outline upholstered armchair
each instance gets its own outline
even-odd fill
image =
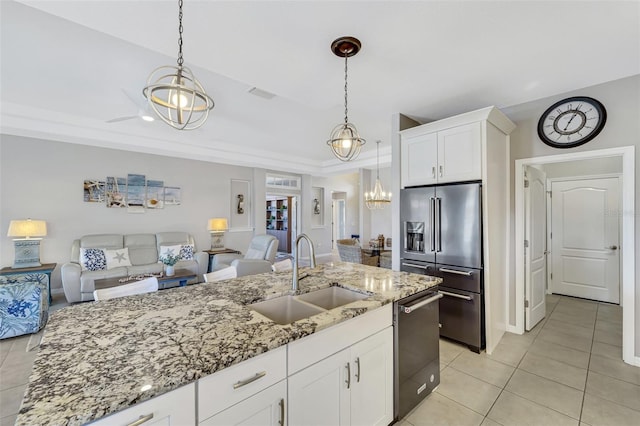
[[[213,257],[211,271],[216,271],[231,266],[235,267],[237,272],[237,277],[273,271],[271,267],[276,257],[278,245],[278,239],[271,235],[258,235],[253,238],[245,255],[231,254],[219,254]]]
[[[8,338],[37,332],[45,326],[48,318],[49,299],[48,290],[48,275],[43,273],[25,273],[5,276],[0,276],[0,339]]]

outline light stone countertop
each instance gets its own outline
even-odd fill
[[[159,291],[155,293],[73,305],[51,313],[15,425],[77,425],[89,422],[175,389],[250,358],[392,302],[437,285],[442,279],[356,264],[342,262],[320,265],[316,269],[300,268],[300,275],[310,274],[300,281],[298,293],[304,293],[334,285],[370,294],[368,298],[339,307],[287,325],[279,325],[250,309],[245,305],[291,293],[291,272],[260,274],[214,283],[205,283]],[[141,391],[142,386],[151,384],[151,390]]]

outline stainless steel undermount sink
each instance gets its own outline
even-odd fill
[[[328,310],[351,303],[355,301],[361,300],[369,297],[369,295],[361,293],[335,286],[330,287],[308,293],[298,296],[298,299],[321,307]]]
[[[284,296],[268,300],[248,305],[252,310],[256,311],[265,316],[277,324],[286,325],[301,319],[307,318],[319,313],[324,312],[324,310],[314,306],[298,301],[292,296]]]
[[[286,325],[299,320],[304,319],[337,307],[345,305],[352,302],[364,299],[369,297],[369,295],[349,290],[337,286],[333,286],[297,296],[283,296],[248,305],[249,308],[263,315],[277,324]]]

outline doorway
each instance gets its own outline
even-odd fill
[[[346,230],[346,192],[332,192],[332,250],[337,250],[337,240],[344,239]]]
[[[601,175],[612,172],[602,170],[603,165],[615,163],[619,164],[620,208],[608,213],[618,215],[620,228],[619,233],[620,242],[619,247],[621,296],[620,301],[623,308],[623,332],[622,347],[623,359],[626,363],[637,365],[637,360],[634,353],[635,343],[635,232],[634,214],[635,208],[635,158],[634,147],[623,147],[595,151],[581,152],[517,160],[515,166],[515,259],[525,259],[525,222],[526,210],[524,185],[525,179],[525,171],[530,165],[547,170],[562,169],[577,166],[581,161],[583,166],[587,165],[592,174]],[[515,324],[508,326],[507,330],[521,335],[525,328],[526,292],[527,294],[525,261],[515,261],[515,286],[508,289],[508,300],[512,300],[516,311],[512,315]]]
[[[285,194],[266,194],[266,233],[275,237],[278,239],[278,258],[286,258],[291,254],[293,245],[297,236],[298,213],[297,204],[297,196]]]

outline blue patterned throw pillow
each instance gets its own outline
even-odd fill
[[[183,260],[193,260],[194,256],[194,246],[190,244],[186,244],[188,245],[181,245],[180,252],[180,259]]]
[[[80,248],[80,263],[82,267],[82,270],[94,271],[103,270],[107,269],[107,263],[105,253],[103,249],[89,248]]]

